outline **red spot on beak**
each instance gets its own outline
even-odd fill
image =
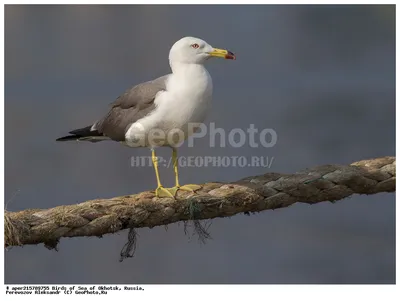
[[[236,56],[230,51],[227,52],[229,53],[225,55],[225,59],[229,59],[236,60]]]

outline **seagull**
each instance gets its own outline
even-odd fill
[[[178,190],[194,192],[202,187],[194,184],[180,185],[178,171],[178,158],[177,149],[187,138],[198,130],[200,124],[204,121],[211,104],[213,87],[211,76],[203,65],[210,58],[214,57],[235,60],[235,55],[230,51],[213,47],[203,40],[195,37],[184,37],[176,42],[169,51],[169,61],[172,73],[134,86],[127,90],[112,103],[107,114],[93,124],[71,131],[68,136],[60,137],[55,141],[83,141],[96,142],[111,140],[119,142],[129,147],[149,147],[152,153],[152,160],[155,171],[157,186],[155,190],[155,195],[160,198],[165,197],[174,198]],[[172,148],[172,160],[175,177],[175,186],[171,188],[166,188],[161,184],[155,147],[167,146]]]

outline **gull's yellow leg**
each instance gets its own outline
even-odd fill
[[[183,190],[193,192],[201,188],[201,186],[193,184],[189,184],[181,186],[180,187],[179,181],[178,166],[178,162],[177,149],[175,148],[173,148],[172,157],[174,171],[175,177],[175,185],[174,187],[169,189],[170,192],[175,196],[177,191],[179,190]]]
[[[172,156],[174,172],[175,176],[175,185],[176,187],[180,187],[179,181],[178,168],[178,159],[177,152],[176,148],[173,148]]]
[[[161,185],[158,168],[158,160],[156,156],[155,151],[156,150],[152,149],[152,160],[155,170],[156,177],[157,181],[157,187],[155,191],[156,196],[159,197],[168,197],[173,198],[174,196],[165,188]]]

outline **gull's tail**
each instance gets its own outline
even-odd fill
[[[66,136],[56,139],[56,141],[83,141],[98,142],[104,140],[108,140],[109,138],[100,133],[96,130],[92,130],[92,126],[88,126],[86,127],[74,130],[68,133],[72,134],[67,136]]]

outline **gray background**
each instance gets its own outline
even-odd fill
[[[184,156],[237,155],[274,157],[272,168],[181,168],[181,182],[198,183],[209,181],[230,181],[265,172],[293,172],[320,164],[332,163],[345,164],[364,159],[395,154],[395,6],[56,6],[5,6],[5,156],[5,198],[9,211],[73,204],[95,198],[105,198],[153,189],[156,184],[152,167],[131,168],[131,155],[149,155],[148,149],[130,149],[117,143],[56,143],[55,139],[73,129],[87,125],[106,111],[107,105],[129,86],[169,72],[168,50],[175,41],[186,35],[201,37],[214,46],[231,50],[237,54],[237,61],[214,60],[207,63],[214,81],[213,110],[208,119],[224,129],[245,128],[252,122],[259,128],[274,128],[278,135],[278,144],[272,148],[209,148],[207,138],[197,141],[195,148],[182,147],[180,154]],[[182,225],[170,225],[168,231],[161,227],[139,230],[139,244],[135,257],[119,264],[119,253],[126,240],[127,231],[99,238],[62,239],[59,253],[40,246],[13,248],[5,254],[5,283],[395,283],[395,194],[381,194],[372,196],[355,196],[336,204],[326,203],[311,205],[297,204],[291,207],[249,216],[239,215],[229,219],[215,219],[210,228],[213,239],[203,246],[184,235]],[[161,173],[165,186],[173,184],[173,169],[162,168]],[[159,155],[170,156],[170,149],[161,149]]]

